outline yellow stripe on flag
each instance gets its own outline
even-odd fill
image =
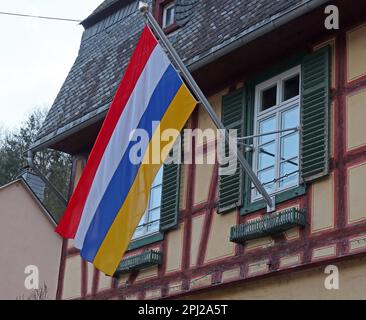
[[[122,206],[109,230],[94,259],[93,264],[100,270],[104,272],[108,275],[113,275],[130,243],[132,237],[146,209],[151,185],[162,164],[148,164],[143,161],[132,186],[125,201]],[[197,103],[183,83],[163,117],[160,123],[160,130],[155,131],[143,159],[149,156],[151,160],[152,141],[160,140],[159,134],[167,129],[174,129],[181,131],[195,107]],[[165,150],[164,146],[172,142],[161,142],[161,150],[165,151],[160,158],[165,159],[168,155],[169,150]]]

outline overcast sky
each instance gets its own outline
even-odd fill
[[[83,28],[76,23],[6,16],[0,14],[0,126],[10,128],[19,126],[29,112],[36,106],[50,108],[77,55]],[[81,20],[87,17],[103,0],[0,0],[0,11],[12,12],[36,15],[51,16]]]

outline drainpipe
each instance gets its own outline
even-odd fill
[[[35,155],[32,150],[28,150],[27,155],[27,161],[29,168],[35,172],[42,180],[56,195],[63,205],[67,206],[67,201],[65,198],[58,190],[42,173],[37,167],[34,162],[34,157]]]

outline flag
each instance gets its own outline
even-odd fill
[[[160,139],[160,132],[166,129],[181,130],[196,106],[196,101],[193,97],[164,52],[149,27],[147,25],[143,31],[95,143],[82,174],[56,231],[65,238],[74,238],[74,246],[79,249],[82,258],[94,264],[95,267],[108,275],[113,275],[129,244],[136,228],[146,209],[151,185],[163,162],[152,164],[147,161],[137,164],[130,160],[130,152],[136,142],[130,141],[130,133],[137,129],[143,129],[148,133],[149,142],[141,152],[145,161],[151,154],[152,142]],[[154,129],[151,123],[159,121],[159,127]],[[168,155],[166,151],[160,155],[163,161]],[[162,150],[167,142],[161,141]]]

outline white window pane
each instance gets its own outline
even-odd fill
[[[158,209],[151,210],[149,213],[149,222],[156,221],[154,220],[159,220],[160,218],[160,208],[156,208]]]
[[[160,208],[157,209],[153,210],[152,209],[149,213],[149,222],[150,222],[148,226],[148,232],[153,232],[158,231],[159,227],[159,221],[156,221],[160,219]]]
[[[300,87],[300,77],[301,76],[297,75],[293,77],[284,81],[283,84],[283,101],[286,101],[295,97],[299,95]]]
[[[146,212],[141,219],[137,227],[133,236],[133,238],[137,238],[143,236],[146,232],[146,227],[145,225],[147,221],[147,212]]]
[[[300,119],[299,112],[299,107],[297,107],[283,112],[282,117],[282,128],[283,130],[293,128],[295,128],[299,126]]]
[[[163,18],[163,27],[167,27],[173,24],[175,19],[175,5],[173,4],[175,3],[167,5],[164,9]]]
[[[259,133],[261,134],[268,133],[276,131],[276,119],[277,118],[273,117],[272,118],[261,121],[259,127]],[[275,139],[275,134],[271,134],[273,135],[268,135],[260,137],[260,144],[263,144],[271,141]]]
[[[282,163],[280,169],[280,177],[281,175],[280,183],[280,187],[284,187],[297,184],[299,175],[298,166],[293,164],[298,163],[298,159],[291,159],[291,161]]]
[[[139,226],[144,225],[147,221],[147,212],[146,212],[141,219],[139,223]]]
[[[144,235],[144,232],[142,228],[140,227],[138,227],[135,232],[133,238],[138,238]]]
[[[261,111],[264,111],[272,107],[276,106],[277,102],[277,85],[276,85],[272,87],[264,90],[261,93]]]
[[[174,7],[170,7],[172,8],[168,8],[167,11],[167,17],[166,22],[167,20],[167,25],[169,25],[173,23],[174,17]]]
[[[259,159],[258,168],[259,170],[267,168],[275,165],[275,144],[274,142],[260,147],[258,153],[259,151]]]
[[[146,233],[146,226],[138,226],[135,231],[134,236],[133,234],[133,238],[138,238],[142,236]]]
[[[161,203],[161,199],[162,187],[160,186],[156,187],[155,187],[151,190],[150,199],[150,208],[148,209],[153,209],[159,207],[160,207]]]
[[[152,186],[162,185],[160,184],[162,184],[163,174],[163,165],[158,172],[153,182]]]
[[[290,159],[298,156],[299,150],[299,137],[298,133],[295,133],[281,138],[281,156],[282,160]]]
[[[275,168],[274,167],[261,171],[258,172],[258,177],[260,181],[264,184],[266,190],[270,192],[274,190],[275,185],[273,181],[274,181],[275,177]]]
[[[281,132],[281,130],[293,129],[299,127],[300,123],[300,103],[301,85],[300,66],[291,70],[278,75],[258,85],[255,94],[256,98],[255,134],[260,136],[254,140],[254,149],[253,161],[256,171],[258,177],[264,186],[268,193],[273,194],[298,185],[299,181],[299,160],[300,138],[299,132],[289,131]],[[252,201],[257,201],[261,196],[254,188],[252,194]],[[280,178],[282,174],[285,178]]]
[[[148,229],[148,233],[152,233],[160,231],[159,230],[159,221],[155,221],[157,222],[153,222],[152,224],[149,224]]]

